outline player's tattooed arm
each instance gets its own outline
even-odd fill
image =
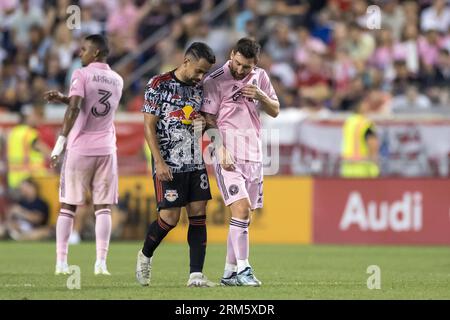
[[[149,147],[151,151],[155,166],[155,173],[157,177],[160,181],[172,181],[173,177],[172,172],[170,168],[166,163],[161,155],[160,148],[156,132],[156,126],[159,119],[157,116],[148,113],[144,113],[144,130],[145,138]]]
[[[67,140],[67,136],[68,136],[77,118],[80,111],[81,105],[83,101],[83,97],[74,95],[75,96],[70,97],[69,105],[65,113],[64,118],[63,124],[60,136],[58,138],[51,154],[51,161],[50,165],[53,169],[57,165],[60,156],[65,147],[65,144]]]
[[[254,99],[259,101],[263,110],[269,115],[274,118],[278,116],[280,109],[280,104],[278,100],[270,98],[267,94],[258,87],[254,85],[247,85],[242,89],[242,93],[245,97]]]
[[[71,130],[77,118],[80,111],[81,106],[83,99],[81,96],[77,96],[75,95],[71,97],[70,98],[69,105],[66,111],[64,118],[63,126],[62,128],[61,135],[67,137]]]

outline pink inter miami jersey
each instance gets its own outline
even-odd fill
[[[81,155],[92,156],[99,156],[111,154],[116,151],[116,139],[114,123],[114,115],[118,107],[122,93],[123,83],[122,77],[112,70],[111,70],[108,64],[95,62],[75,71],[72,76],[70,88],[69,97],[76,95],[84,98],[82,103],[80,112],[69,135],[66,149],[74,151]]]
[[[261,131],[261,123],[259,115],[259,102],[255,100],[244,97],[241,92],[241,88],[251,84],[256,85],[272,99],[277,99],[275,91],[266,72],[260,68],[256,68],[242,80],[235,80],[231,74],[229,67],[230,60],[220,68],[211,74],[205,79],[203,84],[204,90],[204,101],[201,111],[212,114],[217,116],[217,125],[224,141],[225,146],[233,155],[236,160],[240,160],[256,162],[262,162]]]

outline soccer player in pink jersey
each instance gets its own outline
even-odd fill
[[[95,232],[97,257],[94,269],[95,274],[111,275],[107,270],[106,261],[111,231],[111,205],[116,204],[118,200],[118,174],[116,148],[116,137],[114,123],[114,114],[118,107],[123,87],[123,78],[112,70],[106,62],[109,50],[106,39],[100,35],[90,35],[84,39],[81,49],[80,56],[83,67],[75,71],[72,76],[69,95],[65,97],[62,93],[55,91],[49,91],[44,94],[44,98],[49,101],[64,103],[68,105],[65,115],[61,133],[57,140],[51,155],[51,166],[56,166],[64,149],[66,149],[61,171],[59,195],[61,207],[56,226],[56,251],[57,257],[55,274],[68,274],[69,270],[67,261],[68,249],[68,242],[73,226],[73,220],[77,206],[85,204],[87,191],[91,193],[94,205],[96,220]]]
[[[227,252],[224,275],[221,280],[221,284],[226,285],[251,286],[260,286],[261,282],[256,278],[249,262],[249,234],[250,212],[263,206],[263,173],[261,135],[261,124],[259,112],[263,111],[275,118],[279,112],[279,102],[273,87],[267,74],[263,69],[256,67],[260,51],[260,45],[252,39],[242,37],[233,48],[229,61],[206,78],[204,82],[204,101],[201,111],[204,113],[209,134],[214,143],[215,172],[218,185],[226,206],[231,207],[231,218],[227,243]],[[217,130],[211,133],[211,128]]]

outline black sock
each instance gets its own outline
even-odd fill
[[[189,217],[188,242],[190,249],[190,273],[195,272],[202,272],[205,259],[206,251],[207,238],[206,219],[206,214],[201,216],[197,216]]]
[[[158,217],[159,218],[149,225],[145,240],[143,249],[142,250],[143,254],[147,257],[152,257],[155,249],[159,246],[160,243],[168,233],[168,232],[175,227],[170,225],[165,222],[165,221]]]

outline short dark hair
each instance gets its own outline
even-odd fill
[[[253,58],[257,62],[259,59],[261,48],[260,44],[254,40],[250,38],[241,38],[236,44],[233,49],[234,53],[238,53],[242,54],[245,58],[249,59]]]
[[[213,64],[216,62],[216,58],[214,53],[212,49],[206,44],[202,42],[193,42],[187,49],[185,53],[185,56],[190,55],[194,57],[195,59],[200,60],[201,58],[205,59],[208,63]]]
[[[109,52],[108,42],[106,38],[103,36],[99,34],[93,34],[88,36],[84,39],[87,41],[90,41],[96,46],[99,51],[100,56],[105,58],[108,56]]]

